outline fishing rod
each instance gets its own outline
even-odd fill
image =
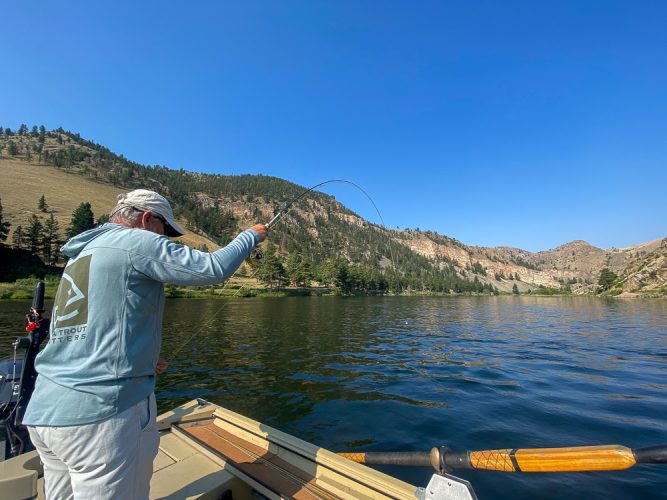
[[[357,184],[351,181],[343,179],[331,179],[319,183],[305,190],[290,200],[281,208],[273,216],[264,226],[268,229],[278,222],[281,218],[287,214],[292,207],[296,203],[309,193],[322,186],[336,183],[352,185],[364,194],[373,206],[381,222],[383,227],[386,227],[384,220],[375,202],[365,190]],[[263,254],[259,248],[254,248],[247,259],[253,266],[263,261]],[[395,260],[392,251],[391,246],[389,246],[389,250],[392,261],[395,265]]]
[[[296,203],[309,193],[322,186],[336,183],[352,185],[364,194],[374,207],[383,227],[386,227],[384,220],[376,204],[367,192],[357,184],[351,181],[343,179],[331,179],[319,183],[301,192],[283,205],[265,225],[267,230],[274,225],[284,216],[285,216]],[[224,304],[212,315],[211,314],[209,321],[205,323],[172,352],[169,354],[172,359],[184,349],[203,329],[216,320],[216,316],[222,311]],[[258,264],[262,264],[264,257],[263,252],[256,246],[250,253],[246,260],[251,266],[257,268],[249,278],[253,278],[259,269]],[[391,246],[390,244],[388,247],[392,262],[395,268],[396,263]],[[236,271],[227,279],[222,289],[224,290]],[[234,297],[239,294],[241,287],[231,296]]]
[[[667,464],[667,445],[663,445],[634,449],[619,445],[600,445],[575,447],[507,449],[455,452],[446,447],[434,447],[428,452],[375,452],[339,453],[337,454],[357,463],[376,465],[431,466],[439,473],[449,472],[454,469],[473,469],[509,472],[574,472],[624,470],[638,464]]]
[[[324,181],[305,190],[297,196],[295,197],[283,206],[266,225],[267,229],[272,226],[289,211],[292,206],[307,194],[324,185],[335,183],[342,183],[352,185],[362,192],[372,204],[379,216],[383,226],[385,226],[384,221],[380,213],[376,204],[367,192],[357,184],[351,181],[343,179],[333,179]]]

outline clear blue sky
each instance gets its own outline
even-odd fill
[[[80,1],[52,2],[5,2],[0,9],[3,21],[0,90],[0,126],[16,128],[22,123],[71,130],[137,162],[203,172],[273,175],[308,187],[329,178],[345,178],[362,186],[373,197],[388,227],[430,229],[476,246],[510,245],[537,252],[580,238],[602,248],[622,247],[667,235],[667,1],[358,1],[271,1],[256,2]],[[351,187],[342,185],[323,189],[372,222],[380,222],[371,204]]]

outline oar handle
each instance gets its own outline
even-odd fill
[[[340,453],[339,455],[359,463],[370,464],[384,464],[414,466],[432,466],[439,472],[463,468],[513,472],[564,472],[587,471],[618,470],[628,469],[638,463],[667,464],[667,445],[656,446],[634,450],[621,445],[604,445],[600,446],[566,447],[562,448],[505,449],[491,450],[455,452],[446,447],[433,448],[430,452],[390,452]]]

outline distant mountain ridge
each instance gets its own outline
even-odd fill
[[[661,238],[626,248],[600,249],[578,239],[550,250],[534,252],[508,247],[478,247],[466,245],[452,238],[429,231],[388,229],[369,223],[326,194],[314,192],[304,197],[276,227],[271,238],[283,258],[295,254],[313,263],[329,259],[344,259],[350,264],[391,273],[402,289],[417,291],[487,292],[495,290],[528,292],[540,289],[565,290],[580,294],[597,292],[600,272],[606,267],[618,275],[611,294],[667,295],[667,239]],[[96,215],[109,210],[115,200],[110,194],[137,187],[153,188],[165,194],[174,202],[176,214],[190,231],[184,242],[213,249],[229,240],[238,230],[255,222],[269,220],[278,208],[303,191],[302,187],[282,179],[259,175],[230,176],[194,173],[157,166],[150,167],[133,162],[75,134],[63,130],[47,131],[34,128],[30,133],[26,127],[21,133],[13,132],[9,135],[0,130],[0,169],[4,175],[19,176],[12,185],[19,189],[23,169],[34,173],[35,168],[48,169],[49,175],[70,181],[51,185],[60,192],[49,193],[48,186],[41,188],[47,197],[71,198],[76,205],[99,190],[100,207]],[[34,200],[24,202],[0,188],[5,215],[14,228],[35,211]],[[71,213],[64,207],[55,213],[61,218],[61,226],[66,226]],[[34,190],[36,186],[25,186],[26,190]]]

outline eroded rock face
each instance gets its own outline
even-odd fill
[[[632,261],[628,267],[625,280],[622,285],[623,292],[632,293],[647,293],[659,291],[667,286],[667,238],[662,240],[661,245],[645,257]]]
[[[521,291],[540,286],[561,289],[568,287],[575,293],[595,293],[600,272],[605,268],[609,268],[621,278],[627,276],[623,286],[623,291],[635,293],[653,292],[667,286],[667,238],[620,249],[615,248],[603,250],[581,240],[571,242],[551,250],[534,253],[512,247],[498,247],[490,248],[467,246],[443,236],[417,231],[406,231],[393,239],[398,243],[403,244],[418,254],[441,263],[440,268],[452,264],[462,276],[472,278],[476,275],[481,281],[493,284],[500,290],[510,291],[516,282]]]

